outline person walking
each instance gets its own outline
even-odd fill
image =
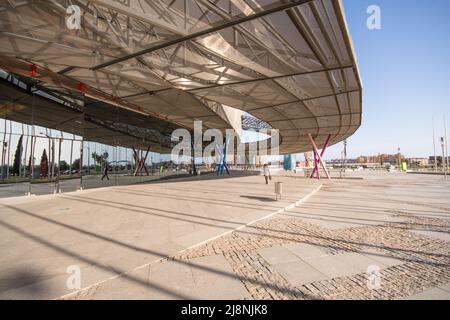
[[[269,169],[268,164],[264,164],[263,169],[263,173],[265,178],[266,184],[269,184],[269,180],[271,180],[271,177]]]
[[[105,162],[104,172],[102,177],[101,180],[103,181],[106,176],[107,180],[110,180],[108,174],[109,168],[107,163]]]

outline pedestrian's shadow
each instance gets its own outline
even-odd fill
[[[21,288],[28,298],[36,297],[45,292],[47,288],[44,284],[43,280],[49,277],[40,276],[41,273],[34,269],[27,267],[17,267],[17,269],[12,272],[8,274],[4,275],[5,279],[2,279],[2,287],[0,291],[1,292]]]
[[[268,197],[253,196],[241,195],[240,197],[246,198],[248,199],[257,200],[265,202],[275,202],[278,201],[272,198]]]

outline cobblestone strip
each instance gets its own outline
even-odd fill
[[[250,295],[251,299],[265,300],[272,299],[282,300],[283,299],[303,299],[304,295],[298,290],[292,286],[271,267],[260,255],[255,252],[240,251],[238,252],[228,252],[224,254],[225,257],[241,281],[242,281]]]
[[[298,288],[304,294],[312,293],[319,299],[393,299],[401,297],[413,295],[423,291],[428,288],[442,285],[450,282],[450,269],[437,267],[418,263],[406,263],[408,264],[394,266],[380,271],[381,280],[379,289],[371,290],[367,285],[368,278],[366,274],[361,274],[312,283]]]
[[[305,222],[298,218],[274,218],[262,221],[253,226],[183,253],[179,258],[188,259],[209,255],[223,254],[247,289],[252,299],[392,299],[414,294],[429,288],[450,282],[450,247],[447,242],[433,239],[409,232],[410,228],[416,228],[421,225],[428,224],[433,228],[447,228],[448,221],[440,219],[425,219],[407,215],[407,223],[389,223],[385,225],[359,227],[337,230],[328,230]],[[258,249],[282,245],[288,243],[307,243],[321,246],[329,254],[341,254],[353,251],[368,251],[403,260],[404,264],[381,270],[381,289],[370,290],[367,285],[367,274],[360,274],[307,284],[295,289],[280,275],[257,253]]]

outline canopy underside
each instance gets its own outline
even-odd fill
[[[119,1],[97,0],[71,0],[37,1],[11,0],[0,4],[0,56],[39,67],[38,72],[29,74],[29,70],[11,62],[0,63],[1,68],[43,80],[42,85],[54,91],[56,74],[69,82],[83,84],[80,89],[94,90],[104,101],[110,99],[118,107],[125,107],[181,127],[192,129],[194,120],[202,120],[205,128],[242,130],[241,115],[246,112],[274,128],[280,130],[282,154],[297,153],[311,150],[308,133],[314,136],[318,144],[322,144],[330,133],[334,144],[352,135],[361,126],[362,100],[362,86],[341,0],[296,0],[286,1],[264,0],[170,0],[137,0]],[[80,30],[69,30],[66,25],[66,10],[69,5],[79,5],[82,16]],[[162,130],[156,123],[149,122],[149,127],[157,131]]]

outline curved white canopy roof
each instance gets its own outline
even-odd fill
[[[324,142],[328,134],[332,135],[332,144],[341,141],[354,133],[361,124],[362,88],[356,60],[345,19],[341,0],[215,0],[132,0],[122,1],[100,0],[63,0],[41,1],[11,0],[0,4],[0,55],[11,59],[0,66],[14,72],[19,70],[10,67],[14,59],[38,65],[45,73],[44,82],[55,78],[52,73],[83,84],[109,97],[117,104],[155,115],[184,127],[192,128],[194,120],[203,120],[205,127],[222,129],[228,127],[241,128],[227,107],[225,113],[221,105],[235,108],[236,114],[247,112],[279,130],[281,138],[280,152],[284,154],[311,150],[307,134],[312,133],[319,145]],[[78,5],[82,10],[81,30],[69,30],[66,26],[66,8],[71,4]]]

